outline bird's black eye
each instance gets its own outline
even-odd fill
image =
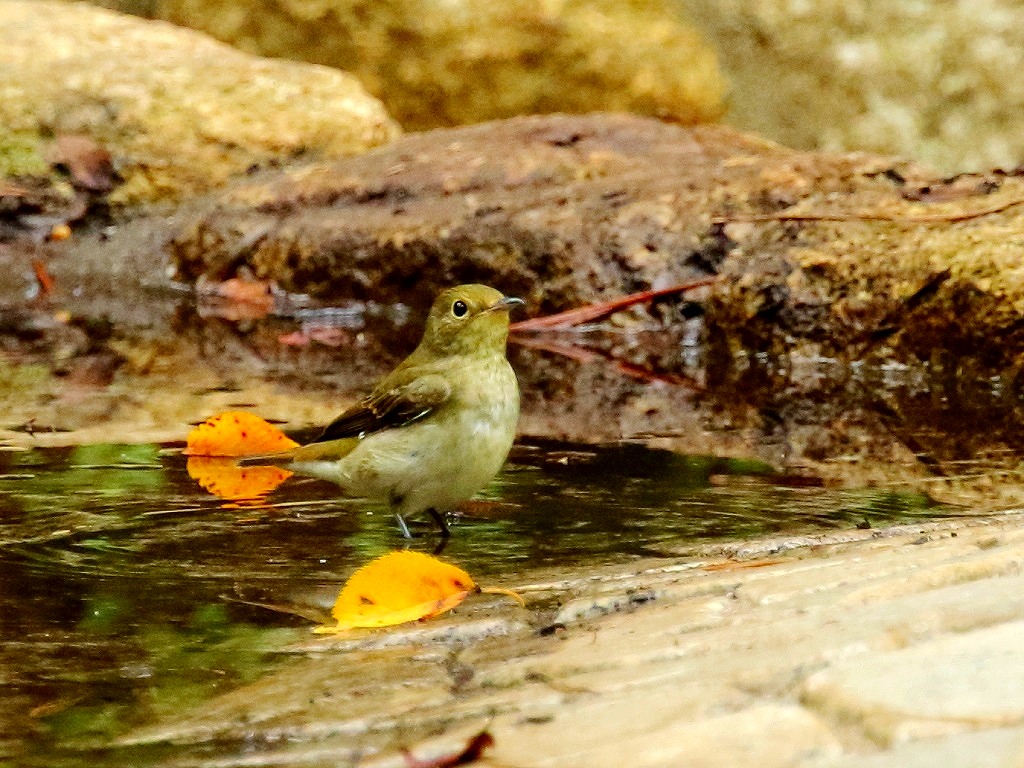
[[[451,311],[453,315],[458,318],[464,317],[467,314],[468,310],[466,303],[461,300],[457,300],[453,303]]]

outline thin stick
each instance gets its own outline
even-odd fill
[[[599,360],[612,364],[616,370],[628,376],[645,382],[660,381],[671,384],[688,386],[696,390],[703,389],[690,377],[669,372],[659,373],[616,358],[609,353],[570,343],[549,342],[545,336],[511,336],[510,342],[524,347],[558,354],[584,364]]]
[[[1024,197],[1018,197],[975,210],[943,214],[904,215],[887,213],[880,211],[865,211],[849,213],[809,212],[781,212],[775,213],[712,217],[711,221],[715,224],[767,222],[776,221],[886,221],[904,223],[939,223],[963,221],[999,213],[1020,205],[1024,205]]]
[[[547,316],[530,319],[513,323],[510,328],[511,332],[537,331],[558,328],[565,328],[600,319],[634,305],[645,303],[667,296],[686,292],[693,289],[710,285],[717,281],[717,277],[710,277],[661,289],[643,291],[605,302],[599,302]]]
[[[520,606],[525,608],[525,602],[521,596],[516,592],[512,590],[496,587],[482,587],[479,591],[483,594],[490,594],[503,595],[511,598],[517,602]]]

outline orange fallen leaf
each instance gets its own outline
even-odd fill
[[[206,490],[212,494],[229,501],[260,500],[275,489],[294,473],[287,470],[272,466],[261,466],[239,467],[231,457],[191,456],[187,462],[187,470],[190,476]]]
[[[431,618],[454,608],[472,593],[487,592],[510,595],[522,604],[522,599],[513,592],[496,588],[481,589],[464,570],[429,555],[411,551],[396,551],[384,555],[362,567],[351,576],[342,589],[332,611],[337,626],[323,626],[313,629],[318,633],[335,633],[354,628],[382,627]]]
[[[236,457],[284,451],[299,446],[276,427],[258,416],[243,411],[228,411],[210,418],[190,431],[183,454],[190,456],[221,457]]]
[[[230,321],[257,320],[264,318],[274,310],[276,286],[272,281],[233,277],[218,283],[211,283],[207,281],[196,282],[199,315],[203,317],[210,316],[219,317]]]
[[[65,223],[60,223],[52,226],[48,236],[49,240],[54,242],[66,240],[71,236],[72,232],[71,227]]]
[[[342,346],[350,342],[351,334],[347,329],[328,326],[309,326],[288,334],[278,336],[279,343],[289,346],[305,346],[314,341],[325,346],[336,347]]]

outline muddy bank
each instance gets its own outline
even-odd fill
[[[7,357],[70,378],[83,359],[109,355],[97,390],[113,392],[108,420],[134,399],[144,414],[152,392],[199,376],[205,391],[271,386],[302,406],[272,414],[303,426],[330,413],[413,347],[423,309],[439,287],[481,280],[528,299],[531,316],[645,289],[711,276],[717,281],[701,291],[616,315],[594,332],[518,337],[511,353],[524,382],[524,433],[586,440],[659,439],[679,451],[753,455],[782,467],[809,467],[863,480],[957,475],[956,463],[979,456],[1000,456],[1019,445],[1022,430],[1017,366],[1024,344],[1024,295],[1016,243],[1024,224],[1024,185],[1016,176],[997,173],[940,181],[910,164],[877,157],[797,152],[716,126],[687,129],[629,116],[528,117],[409,136],[360,157],[255,174],[167,216],[130,221],[93,236],[4,251]],[[239,276],[267,287],[268,303],[256,313],[198,305],[191,286],[216,286]],[[64,385],[51,379],[44,397],[19,397],[18,413],[47,424]],[[55,287],[28,303],[38,276],[26,265],[32,257],[44,263]],[[200,419],[210,399],[173,412]]]
[[[210,200],[174,233],[168,249],[182,279],[225,279],[245,268],[288,289],[330,300],[345,298],[401,300],[421,306],[440,287],[462,280],[489,281],[528,298],[534,315],[642,289],[713,275],[722,277],[707,303],[708,339],[723,339],[731,348],[768,352],[796,348],[832,356],[864,357],[878,349],[899,359],[927,361],[939,350],[994,366],[1012,365],[1024,343],[1019,325],[1024,295],[1013,234],[1020,230],[1024,207],[1011,204],[1024,193],[1020,179],[1002,173],[943,182],[905,163],[864,155],[831,155],[796,152],[718,127],[683,128],[625,116],[525,118],[409,136],[390,146],[356,158],[257,176]],[[1008,207],[985,216],[962,217],[1001,204]]]

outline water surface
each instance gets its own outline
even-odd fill
[[[0,709],[0,752],[28,765],[104,765],[102,750],[84,756],[64,748],[102,745],[127,730],[173,714],[266,673],[285,662],[274,650],[308,635],[310,620],[250,603],[326,607],[348,574],[375,556],[405,545],[386,509],[337,497],[331,484],[293,477],[261,502],[226,502],[205,492],[187,474],[184,457],[173,446],[112,444],[0,452],[0,667],[5,693]],[[683,545],[772,534],[876,526],[949,512],[917,493],[801,487],[754,462],[679,455],[630,443],[594,447],[548,441],[518,445],[506,469],[481,498],[452,520],[453,535],[442,555],[484,582],[514,587],[538,567],[570,569],[678,552]],[[440,543],[431,522],[414,522],[413,548],[432,551]]]

